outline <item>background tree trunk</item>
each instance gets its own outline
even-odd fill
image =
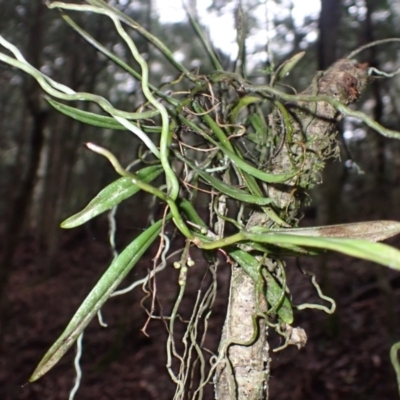
[[[25,171],[25,175],[21,180],[19,186],[15,187],[13,191],[14,196],[7,219],[4,238],[6,242],[3,248],[2,256],[0,258],[0,324],[3,329],[7,318],[7,310],[5,292],[11,270],[13,266],[12,261],[17,248],[31,202],[36,180],[38,170],[40,163],[40,157],[44,141],[44,131],[46,127],[48,112],[44,107],[41,97],[41,92],[36,82],[31,78],[27,76],[25,89],[26,111],[29,115],[30,122],[28,157],[24,164],[19,166],[20,170]],[[43,47],[43,22],[45,5],[39,2],[34,2],[30,5],[32,8],[32,17],[29,29],[28,60],[34,67],[40,67],[41,50]]]

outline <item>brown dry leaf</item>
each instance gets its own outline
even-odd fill
[[[361,239],[373,242],[381,241],[396,235],[400,233],[400,222],[380,220],[381,221],[373,221],[353,223],[314,227],[307,228],[287,229],[281,230],[282,233],[306,236],[331,237],[338,238]]]

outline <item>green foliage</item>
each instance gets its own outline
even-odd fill
[[[305,256],[331,250],[378,263],[400,271],[400,251],[384,244],[372,243],[400,233],[400,223],[395,222],[358,225],[353,224],[303,229],[296,229],[299,209],[305,202],[305,191],[315,183],[315,177],[328,157],[316,138],[306,136],[324,119],[316,112],[322,103],[336,116],[337,112],[359,118],[384,136],[399,138],[400,133],[385,128],[362,113],[350,109],[344,99],[316,91],[292,96],[273,86],[294,68],[303,54],[299,53],[276,70],[269,85],[253,86],[238,74],[225,71],[203,36],[201,38],[218,72],[207,75],[196,75],[176,60],[165,44],[127,16],[100,0],[88,0],[86,4],[51,3],[50,8],[94,13],[109,17],[140,68],[140,72],[131,68],[66,17],[67,22],[90,43],[140,82],[144,101],[139,112],[127,112],[118,109],[102,96],[77,92],[53,80],[29,64],[15,47],[0,36],[0,44],[13,53],[14,57],[0,52],[0,60],[22,70],[36,79],[49,96],[48,102],[62,113],[81,122],[107,129],[125,129],[134,133],[148,151],[149,156],[141,158],[141,164],[153,163],[134,172],[129,172],[123,168],[115,155],[102,147],[89,143],[89,149],[107,158],[121,177],[103,189],[85,208],[62,223],[62,228],[73,228],[116,206],[140,191],[149,193],[164,205],[166,217],[153,224],[134,240],[111,264],[84,301],[65,330],[46,354],[29,380],[35,381],[48,371],[65,353],[144,253],[161,234],[159,257],[163,267],[166,263],[164,251],[170,250],[163,232],[170,219],[186,243],[177,266],[180,270],[178,295],[169,322],[169,350],[180,303],[185,292],[186,275],[191,264],[190,252],[194,246],[203,250],[211,265],[217,262],[217,253],[221,252],[241,266],[254,282],[257,292],[268,304],[268,311],[260,316],[280,333],[283,325],[293,323],[293,303],[287,292],[283,254]],[[179,75],[178,79],[159,89],[150,84],[148,66],[122,24],[137,31],[162,52]],[[211,191],[209,216],[205,217],[198,212],[196,200],[204,183]],[[110,116],[92,113],[61,103],[53,98],[65,101],[81,101],[94,102]],[[299,114],[292,114],[284,101],[302,105],[302,121],[298,121]],[[182,385],[190,374],[177,377],[170,368],[171,376]],[[166,186],[158,187],[153,182],[162,174]],[[249,222],[256,213],[262,215],[260,224]],[[186,349],[183,358],[190,359],[191,353]],[[204,357],[198,354],[201,364],[204,369]],[[229,229],[237,231],[232,236],[226,233]],[[178,84],[187,88],[184,92],[178,89]],[[202,310],[212,306],[211,299]],[[264,109],[271,109],[267,118]],[[192,21],[198,33],[201,29]]]
[[[160,232],[164,221],[160,220],[147,229],[128,245],[120,255],[114,260],[86,298],[62,334],[45,355],[31,376],[30,381],[32,382],[38,379],[54,366],[65,353],[74,343],[78,337],[121,282],[140,259],[141,257],[156,239]]]
[[[70,217],[61,223],[61,227],[67,229],[73,228],[81,225],[102,213],[113,208],[119,204],[124,200],[132,196],[140,191],[140,188],[132,182],[132,178],[128,177],[121,177],[100,191],[92,201],[80,212]],[[148,166],[137,172],[137,176],[142,182],[149,183],[151,182],[161,174],[162,169],[158,166]]]

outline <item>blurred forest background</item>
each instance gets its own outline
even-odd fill
[[[61,332],[75,310],[112,258],[107,239],[107,214],[73,231],[61,231],[60,222],[86,205],[99,190],[117,177],[107,161],[84,148],[83,143],[91,141],[109,149],[126,165],[137,157],[137,145],[132,133],[89,127],[60,114],[49,106],[35,81],[21,72],[0,63],[0,391],[2,399],[66,399],[74,378],[71,352],[45,377],[36,383],[22,387],[40,358]],[[389,361],[389,346],[400,338],[400,275],[377,266],[342,256],[331,255],[300,261],[303,267],[316,272],[325,291],[338,301],[338,311],[331,317],[314,310],[297,313],[296,323],[307,330],[309,342],[304,350],[288,349],[273,355],[270,399],[394,399],[397,395],[395,376]],[[307,51],[305,56],[284,82],[301,91],[309,84],[313,75],[360,46],[375,40],[400,36],[400,2],[396,0],[330,0],[312,1],[290,0],[241,0],[243,10],[248,19],[246,47],[248,79],[256,83],[267,83],[266,71],[301,51]],[[171,399],[174,387],[165,370],[164,325],[152,323],[146,336],[139,331],[147,317],[138,304],[143,295],[139,291],[108,302],[103,311],[109,328],[103,329],[94,321],[87,330],[83,360],[84,377],[77,399]],[[143,101],[137,94],[138,83],[99,53],[67,26],[56,10],[50,10],[39,0],[0,0],[0,34],[19,48],[30,63],[53,78],[78,91],[101,94],[120,109],[133,110]],[[341,127],[344,149],[340,160],[327,165],[323,184],[315,190],[313,207],[305,211],[304,226],[381,219],[400,220],[400,142],[379,136],[355,120],[345,118]],[[156,0],[115,0],[110,1],[166,43],[189,69],[209,72],[212,67],[179,2]],[[232,67],[235,56],[235,12],[239,2],[226,0],[190,1],[186,4],[210,36],[226,69]],[[375,80],[355,107],[363,111],[390,129],[400,129],[400,75]],[[118,209],[118,248],[123,248],[148,222],[150,203],[135,196]],[[93,14],[71,13],[72,17],[97,40],[130,63],[134,63],[108,19]],[[381,70],[393,73],[400,65],[400,43],[390,43],[364,50],[357,59]],[[176,78],[165,59],[134,31],[130,33],[149,64],[151,83],[158,85]],[[306,277],[294,273],[295,264],[289,260],[288,271],[297,301],[310,302],[314,295]],[[217,346],[224,310],[229,271],[221,273],[221,295],[209,347]],[[177,288],[165,278],[164,299],[167,305]],[[144,273],[150,267],[144,263],[136,268]],[[90,110],[95,106],[82,102],[83,109]],[[389,242],[399,248],[400,240],[395,238]],[[213,398],[210,384],[208,398]]]

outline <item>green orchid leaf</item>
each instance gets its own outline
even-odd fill
[[[240,249],[229,250],[228,254],[241,266],[254,282],[256,285],[258,278],[259,280],[258,271],[259,263],[255,257],[247,252]],[[274,307],[281,297],[282,291],[284,290],[269,271],[265,267],[263,270],[264,274],[264,278],[267,282],[266,286],[266,297],[268,302],[271,307]],[[279,305],[276,311],[281,321],[290,324],[293,322],[293,312],[290,301],[286,294],[281,305]]]
[[[175,155],[178,159],[186,164],[209,184],[216,189],[222,193],[234,199],[253,204],[262,205],[266,205],[271,203],[273,201],[269,198],[265,198],[258,196],[250,194],[244,191],[233,186],[227,184],[216,178],[210,174],[202,170],[196,166],[191,162],[183,157],[177,152],[175,152]]]
[[[58,111],[65,115],[83,123],[99,127],[108,129],[121,130],[127,130],[127,128],[125,127],[112,117],[105,116],[90,112],[79,109],[75,107],[69,106],[54,100],[48,97],[46,97],[47,102],[51,105]],[[158,111],[148,111],[150,112],[136,113],[131,113],[131,119],[150,118],[158,114]]]
[[[191,222],[196,225],[201,229],[205,229],[206,231],[208,230],[208,226],[207,225],[202,219],[194,207],[191,202],[190,202],[186,199],[182,198],[178,198],[178,205],[181,210],[182,210],[189,220]]]
[[[229,150],[223,145],[216,143],[216,144],[237,166],[237,167],[251,175],[267,183],[282,183],[290,179],[300,172],[296,170],[285,173],[277,174],[272,174],[266,173],[255,167],[249,164],[242,159],[233,152]]]
[[[285,257],[315,256],[323,253],[323,249],[313,249],[292,245],[282,244],[282,243],[278,246],[271,244],[252,242],[246,242],[246,245],[249,249],[263,253],[273,254],[274,256]]]
[[[148,228],[131,243],[122,252],[111,264],[83,302],[62,334],[44,356],[31,376],[29,381],[34,382],[42,376],[56,364],[73,344],[98,311],[145,252],[158,236],[161,231],[162,223],[165,221],[160,220]]]
[[[318,248],[340,252],[347,255],[374,262],[396,270],[400,270],[400,251],[388,245],[380,243],[376,243],[359,239],[352,239],[337,237],[326,237],[304,236],[293,234],[276,233],[272,232],[263,234],[259,233],[252,233],[244,232],[241,236],[245,239],[261,243],[268,243],[276,245],[291,245]]]
[[[275,74],[275,83],[279,82],[282,79],[292,70],[299,61],[303,58],[306,53],[307,52],[303,51],[296,54],[289,59],[282,63],[277,70]]]
[[[97,194],[95,198],[80,212],[68,218],[61,223],[61,228],[70,229],[81,225],[100,214],[112,208],[120,203],[124,200],[134,195],[140,190],[138,186],[132,183],[132,179],[128,177],[121,177],[107,186]],[[149,183],[159,176],[162,171],[161,166],[148,166],[137,172],[137,176],[141,182]]]
[[[108,129],[121,130],[126,130],[126,128],[118,122],[112,117],[104,116],[90,112],[84,111],[77,108],[66,105],[52,99],[46,97],[47,102],[58,111],[65,115],[83,123],[99,127]]]
[[[234,107],[232,111],[231,119],[233,123],[236,123],[239,114],[241,110],[251,104],[262,101],[263,99],[257,96],[253,95],[246,95],[240,99]]]
[[[186,8],[186,12],[188,15],[191,23],[195,31],[203,46],[210,58],[216,70],[222,71],[224,70],[212,45],[209,40],[208,40],[204,34],[202,29],[199,24],[197,20],[192,14],[189,9],[190,8]]]
[[[204,137],[216,146],[230,158],[237,166],[237,167],[255,177],[267,183],[282,183],[290,179],[300,172],[296,170],[285,173],[279,174],[268,174],[249,164],[234,152],[234,148],[232,144],[228,139],[223,131],[213,119],[204,110],[197,102],[192,102],[194,109],[197,113],[203,114],[202,117],[215,134],[219,141],[215,140],[211,137],[202,133]],[[190,122],[188,124],[190,127]]]
[[[260,138],[264,138],[265,137],[268,130],[268,126],[260,109],[259,112],[250,114],[249,117],[249,121],[256,132],[254,133],[246,134],[246,138],[253,141],[254,143],[259,144],[260,144]]]

